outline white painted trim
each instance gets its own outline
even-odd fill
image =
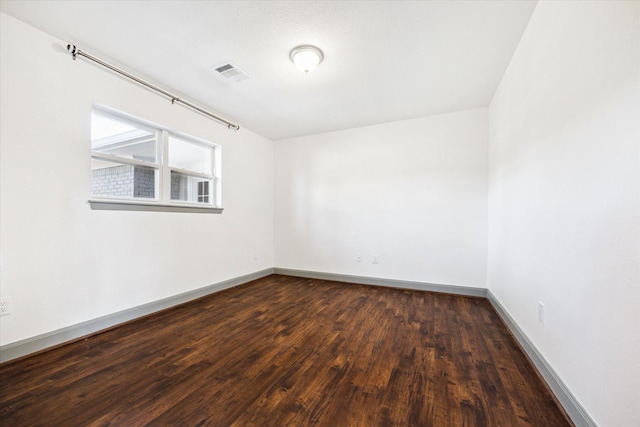
[[[274,274],[333,281],[444,293],[487,298],[499,316],[521,346],[569,416],[577,427],[597,427],[597,425],[518,325],[489,289],[454,285],[447,285],[348,275],[279,268],[269,268],[242,276],[137,307],[95,319],[45,334],[0,347],[0,362],[6,362],[57,345],[74,340],[140,317],[267,276]]]
[[[273,273],[278,274],[300,277],[360,284],[426,291],[478,297],[486,297],[486,288],[479,288],[456,285],[446,285],[421,282],[407,281],[368,277],[309,271],[280,268],[275,268]]]
[[[489,289],[487,292],[487,298],[499,316],[506,325],[539,372],[571,419],[577,427],[597,427],[597,425],[584,408],[575,397],[531,341]]]
[[[279,274],[299,277],[371,285],[445,293],[487,298],[498,315],[503,321],[530,359],[542,377],[547,383],[556,397],[571,419],[577,427],[597,427],[597,425],[556,373],[513,319],[490,291],[485,288],[478,288],[454,285],[447,285],[385,279],[318,272],[278,268],[274,268],[274,273]]]
[[[160,165],[158,164],[135,159],[131,159],[111,154],[92,151],[91,157],[97,159],[112,163],[127,165],[139,166],[151,169],[160,169]]]
[[[0,347],[0,362],[5,362],[14,359],[80,338],[137,318],[144,316],[211,294],[273,274],[273,269],[270,268],[224,281],[191,291],[101,317],[44,334],[6,345]]]
[[[223,208],[219,208],[208,206],[202,206],[171,204],[147,203],[132,201],[98,200],[89,200],[92,210],[118,210],[141,211],[172,212],[204,213],[213,214],[220,214],[223,212]]]

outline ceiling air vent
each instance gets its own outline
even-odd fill
[[[230,62],[229,62],[219,66],[212,67],[219,75],[223,77],[228,81],[235,83],[244,80],[249,79],[248,75],[236,65]]]

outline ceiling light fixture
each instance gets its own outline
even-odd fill
[[[315,68],[324,60],[323,52],[317,47],[309,45],[303,45],[295,48],[291,51],[290,56],[291,61],[295,64],[297,68],[307,74],[315,70]]]

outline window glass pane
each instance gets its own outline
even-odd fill
[[[92,158],[92,195],[96,196],[120,198],[129,198],[156,199],[156,185],[158,178],[157,168],[137,166]]]
[[[213,148],[197,144],[171,136],[169,136],[169,166],[173,168],[185,169],[190,171],[212,175],[212,158]]]
[[[181,201],[193,203],[207,204],[211,204],[213,199],[211,192],[213,187],[212,184],[212,180],[195,177],[172,171],[171,174],[171,201]]]
[[[157,142],[156,131],[137,126],[127,121],[121,121],[116,118],[100,114],[99,112],[92,111],[92,138],[91,145],[92,151],[120,156],[125,158],[134,159],[155,163],[157,162]]]

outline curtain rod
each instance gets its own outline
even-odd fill
[[[172,104],[179,103],[219,122],[227,125],[228,129],[239,130],[240,126],[216,115],[185,100],[181,99],[177,96],[159,87],[154,85],[119,68],[95,57],[79,49],[74,45],[68,44],[67,48],[71,53],[74,61],[78,55],[79,55],[97,63],[130,79],[171,99]]]

